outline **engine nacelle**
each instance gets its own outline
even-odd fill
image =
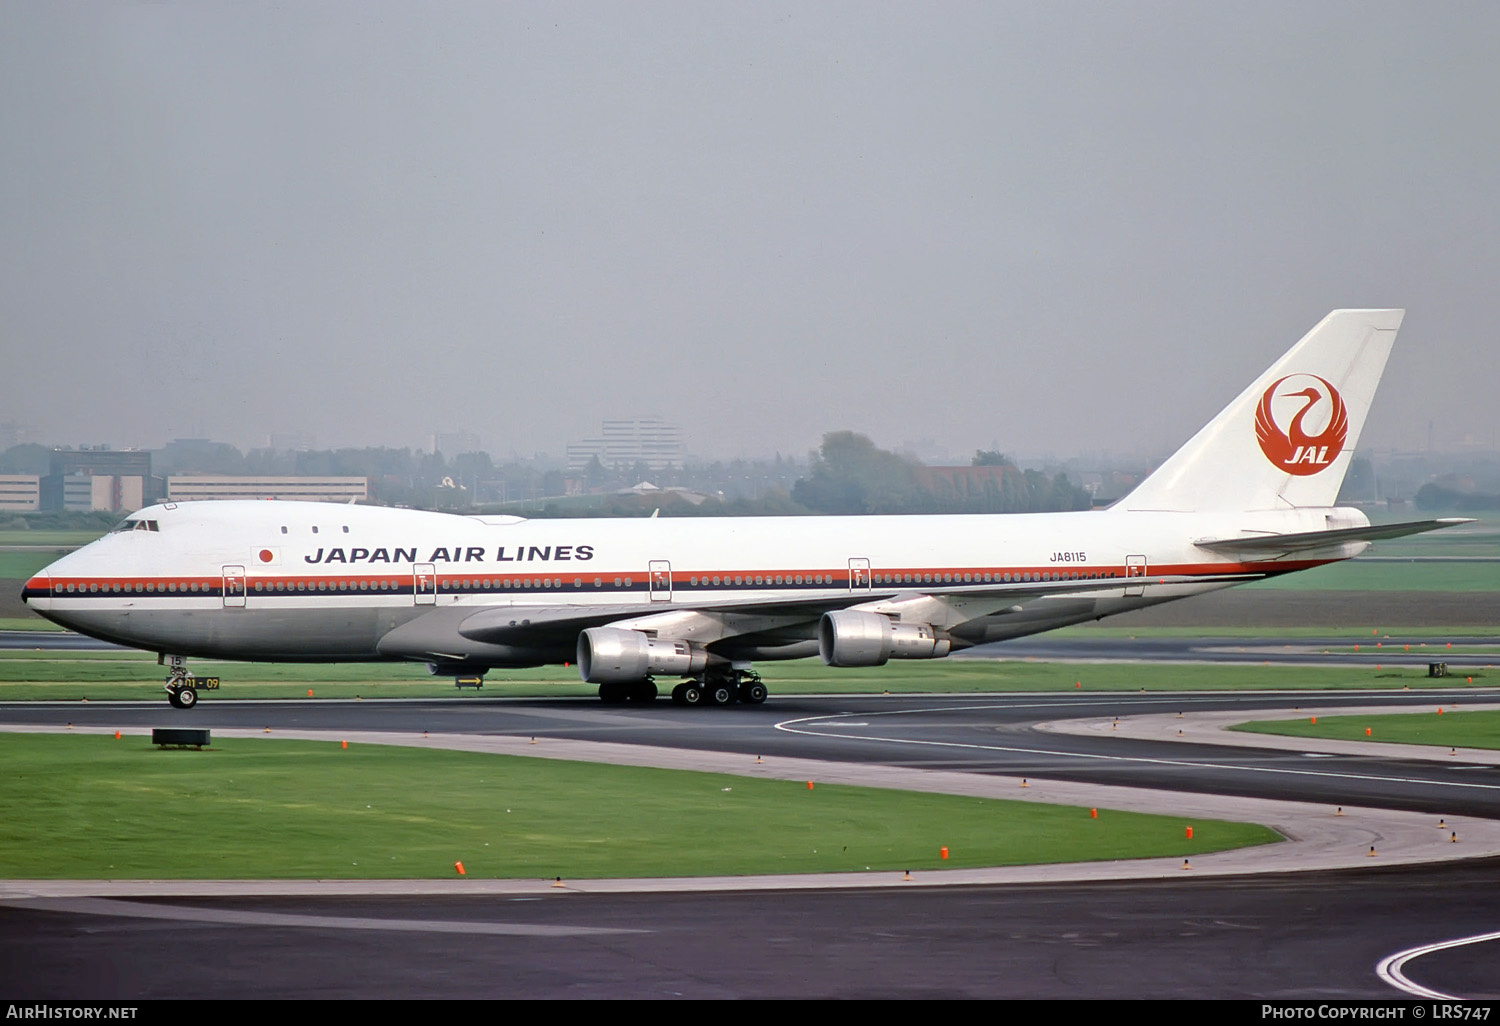
[[[939,658],[949,654],[951,641],[939,637],[931,625],[898,623],[880,614],[846,610],[825,613],[819,623],[819,653],[825,664],[839,667],[880,666],[892,658],[903,659]]]
[[[657,639],[638,631],[618,628],[601,627],[587,629],[580,633],[577,648],[577,658],[581,680],[590,683],[604,683],[637,681],[657,673],[695,674],[703,670],[707,663],[707,651],[688,642]]]

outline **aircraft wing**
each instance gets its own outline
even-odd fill
[[[447,617],[473,609],[454,623],[458,634],[469,640],[497,644],[520,643],[546,636],[573,635],[587,627],[624,626],[677,637],[676,627],[690,614],[697,625],[690,633],[704,634],[703,623],[712,621],[717,638],[803,623],[815,623],[825,612],[854,608],[892,613],[921,599],[950,603],[968,619],[1006,610],[1047,596],[1109,591],[1129,587],[1218,580],[1197,575],[1191,578],[1154,575],[1147,578],[1102,578],[1063,581],[962,584],[937,584],[920,588],[862,590],[808,600],[770,600],[722,599],[587,606],[446,607],[437,611]],[[1224,583],[1247,581],[1264,574],[1224,574]]]
[[[1349,543],[1402,537],[1474,522],[1472,518],[1443,518],[1435,520],[1298,533],[1248,535],[1244,537],[1200,540],[1195,542],[1196,546],[1216,552],[1264,557],[1278,553],[1300,553],[1313,550],[1333,548]]]

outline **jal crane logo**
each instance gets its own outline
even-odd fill
[[[1281,470],[1296,476],[1309,476],[1325,470],[1342,452],[1348,431],[1348,415],[1343,399],[1330,383],[1318,376],[1307,374],[1295,374],[1278,379],[1263,394],[1256,413],[1256,433],[1261,449],[1269,460]],[[1277,414],[1283,420],[1293,409],[1286,431],[1279,426]],[[1298,384],[1306,384],[1299,390],[1294,390]]]

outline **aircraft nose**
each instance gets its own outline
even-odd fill
[[[51,585],[50,578],[45,570],[26,581],[21,594],[22,601],[31,608],[39,612],[50,610],[51,600]]]

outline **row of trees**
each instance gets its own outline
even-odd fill
[[[383,504],[455,510],[512,510],[529,515],[650,515],[656,508],[673,515],[784,515],[890,513],[1033,512],[1089,508],[1090,495],[1060,474],[1050,477],[1036,470],[1021,471],[997,451],[979,451],[971,468],[928,468],[912,458],[879,448],[866,436],[843,431],[829,433],[807,463],[779,456],[771,460],[736,460],[654,471],[645,466],[605,468],[596,460],[579,474],[518,459],[498,464],[484,451],[453,455],[384,447],[304,451],[257,449],[244,454],[228,443],[176,443],[153,453],[153,472],[161,476],[183,473],[267,476],[356,476],[370,479],[372,499]],[[27,444],[0,453],[0,473],[48,473],[49,448]],[[619,494],[645,481],[660,489],[639,495]]]
[[[1086,490],[1071,483],[1063,473],[1050,478],[1038,470],[1021,470],[996,451],[979,450],[970,465],[984,471],[964,474],[961,468],[930,468],[899,454],[878,448],[865,436],[846,431],[827,434],[807,476],[797,481],[790,494],[793,501],[812,512],[846,514],[989,513],[1042,512],[1089,509],[1092,498]]]

